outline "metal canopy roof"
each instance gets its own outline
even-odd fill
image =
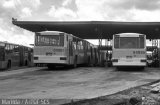
[[[147,39],[160,39],[160,22],[124,22],[106,21],[18,21],[15,19],[13,19],[12,22],[13,24],[25,29],[33,32],[46,31],[46,30],[51,31],[60,31],[72,34],[81,38],[86,39],[97,39],[101,38],[106,39],[112,39],[112,35],[114,34],[128,32],[140,33],[145,34],[147,35]]]

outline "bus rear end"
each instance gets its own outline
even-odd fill
[[[112,60],[113,66],[120,67],[145,67],[146,65],[146,36],[142,34],[133,33],[131,34],[118,34],[113,36],[114,43],[113,46],[113,53]]]
[[[47,64],[48,66],[63,65],[67,64],[67,55],[66,51],[67,53],[65,42],[66,38],[65,40],[65,33],[51,32],[46,31],[42,32],[36,33],[35,39],[34,54],[34,63],[37,64]]]

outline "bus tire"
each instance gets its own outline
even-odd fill
[[[145,69],[145,67],[139,67],[139,70],[144,71]]]
[[[7,69],[10,69],[11,67],[11,60],[9,60],[7,64]]]
[[[123,69],[120,67],[116,67],[117,72],[118,71],[121,71]]]
[[[49,64],[47,65],[48,69],[52,70],[55,69],[55,65]]]

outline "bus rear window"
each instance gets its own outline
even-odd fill
[[[64,46],[64,35],[37,35],[35,41],[35,45],[38,46]]]
[[[115,37],[114,42],[114,48],[123,48],[121,49],[125,48],[129,48],[127,49],[134,48],[144,48],[144,43],[145,45],[144,41],[144,37]]]

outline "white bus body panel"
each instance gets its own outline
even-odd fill
[[[120,35],[120,37],[139,37],[139,35],[143,35],[144,34],[134,33],[120,33],[122,34],[117,34],[115,35]]]
[[[113,62],[113,66],[144,66],[145,67],[146,66],[146,62],[141,62],[140,60],[144,59],[145,58],[133,59],[129,59],[121,58],[117,60],[119,61],[117,62]]]
[[[51,63],[56,65],[60,64],[69,65],[86,64],[90,65],[93,61],[94,65],[96,61],[94,60],[96,59],[93,48],[95,46],[86,41],[82,39],[72,35],[70,34],[65,33],[61,32],[45,31],[42,32],[38,32],[35,36],[35,39],[39,39],[36,36],[36,35],[40,36],[41,35],[45,36],[58,35],[62,35],[64,34],[64,46],[51,46],[52,44],[49,46],[44,46],[40,44],[38,46],[38,44],[34,46],[34,63],[36,64],[40,63],[45,64],[49,64]],[[37,40],[35,40],[35,42],[36,44]],[[62,59],[65,58],[66,58],[66,60]],[[92,51],[91,49],[92,47]]]
[[[61,57],[63,57],[67,58],[68,57],[66,56],[51,56],[39,55],[35,55],[35,57],[38,57],[38,60],[34,60],[34,63],[42,63],[46,64],[50,63],[55,64],[53,63],[58,64],[68,64],[68,63],[67,59],[65,60],[60,60]]]
[[[67,57],[67,53],[66,55],[67,49],[68,48],[62,47],[46,46],[35,46],[34,49],[34,63],[41,63],[46,64],[50,63],[55,64],[67,64],[69,63],[69,59]],[[62,60],[59,58],[66,58],[66,60]],[[48,56],[47,54],[48,52]],[[38,59],[35,59],[36,58]]]
[[[146,60],[146,50],[144,49],[113,49],[113,53],[112,60],[119,60],[116,62],[112,61],[114,62],[112,62],[113,66],[145,66],[147,65],[146,62],[142,62],[141,60],[147,61]]]
[[[113,66],[119,67],[120,66],[140,66],[145,67],[147,65],[146,60],[147,60],[146,51],[146,41],[144,41],[144,48],[134,48],[136,49],[128,48],[124,48],[126,49],[120,48],[116,48],[115,50],[114,45],[114,36],[115,36],[114,34],[113,39],[112,54],[112,62]],[[144,35],[144,40],[146,40],[146,36],[144,34],[136,33],[121,33],[119,34],[115,34],[118,35],[120,36],[118,37],[140,37],[140,35]]]

